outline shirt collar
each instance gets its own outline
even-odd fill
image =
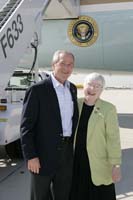
[[[70,88],[70,83],[67,79],[64,84],[60,83],[54,76],[52,72],[51,75],[50,73],[51,77],[54,88],[56,88],[60,86],[62,86]]]

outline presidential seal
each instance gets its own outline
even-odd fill
[[[98,36],[98,26],[95,20],[92,18],[88,16],[80,16],[78,19],[74,20],[71,21],[68,27],[68,35],[72,43],[78,46],[82,47],[86,47],[91,45],[97,40]]]

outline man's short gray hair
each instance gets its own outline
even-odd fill
[[[84,82],[84,86],[89,83],[93,81],[99,81],[101,84],[103,88],[105,85],[105,79],[104,78],[101,74],[94,72],[89,74],[85,77]]]
[[[65,50],[58,50],[54,53],[52,61],[52,65],[58,62],[59,60],[59,58],[60,54],[64,54],[71,55],[74,61],[75,59],[74,55],[70,52]]]

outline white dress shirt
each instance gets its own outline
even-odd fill
[[[51,74],[52,82],[57,95],[58,100],[59,104],[60,111],[62,123],[63,133],[60,133],[65,137],[71,136],[72,132],[72,125],[73,109],[73,103],[71,94],[70,89],[70,83],[69,81],[65,81],[65,82],[66,83],[62,84],[57,80],[56,79],[52,73]]]

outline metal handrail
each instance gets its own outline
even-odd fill
[[[14,11],[18,6],[22,0],[11,0],[5,5],[6,6],[2,8],[4,9],[0,12],[0,30],[2,28],[5,23]]]

